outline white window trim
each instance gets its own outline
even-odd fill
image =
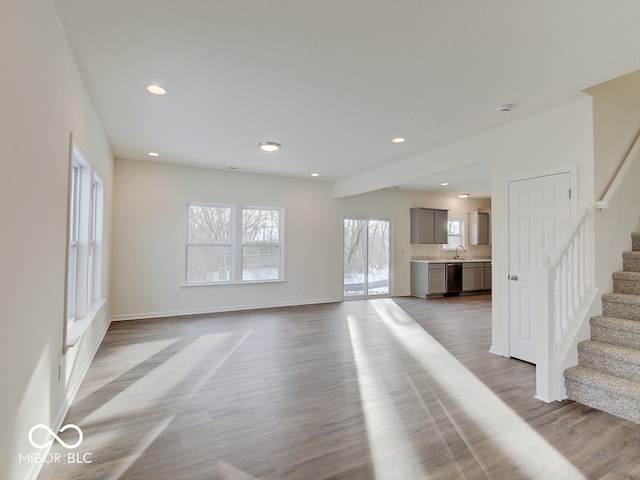
[[[103,313],[106,301],[101,295],[103,223],[104,199],[103,190],[97,191],[96,188],[102,188],[102,182],[78,147],[74,144],[72,135],[71,140],[69,167],[69,178],[67,240],[68,247],[66,268],[64,314],[64,350],[75,345],[98,314]]]
[[[462,217],[450,216],[448,220],[457,220],[461,222],[461,241],[460,245],[465,249],[467,248],[466,232],[467,228],[467,223],[466,219]],[[442,250],[451,251],[456,250],[457,245],[453,246],[449,246],[448,247],[449,243],[442,245]]]
[[[284,282],[284,254],[285,250],[284,241],[284,232],[285,212],[283,207],[246,205],[242,205],[238,210],[239,223],[237,241],[238,265],[236,283],[246,284],[265,283]],[[242,280],[243,273],[242,271],[243,249],[244,245],[242,236],[243,226],[243,213],[245,209],[260,210],[273,210],[279,212],[279,253],[278,266],[279,274],[277,279],[251,280]]]
[[[235,205],[231,204],[194,202],[188,202],[186,210],[185,225],[184,271],[183,286],[187,287],[209,285],[225,285],[232,284],[237,269],[234,257],[234,253],[236,222],[236,210]],[[231,236],[229,244],[207,243],[189,243],[189,214],[192,206],[196,206],[214,208],[226,208],[230,209],[230,223]],[[229,280],[214,282],[188,282],[189,269],[188,265],[189,257],[189,246],[226,246],[228,245],[231,251]]]
[[[285,207],[230,204],[223,203],[187,202],[185,222],[184,273],[182,287],[184,288],[217,286],[217,287],[286,282],[286,246],[285,231],[286,211]],[[231,208],[232,223],[231,228],[231,267],[230,280],[222,282],[208,282],[188,283],[188,267],[189,209],[191,205]],[[261,209],[278,210],[280,214],[280,244],[279,279],[253,280],[242,280],[242,213],[244,209]]]

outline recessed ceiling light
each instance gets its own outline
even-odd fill
[[[460,198],[467,198],[471,195],[467,193],[463,194],[456,195]]]
[[[162,95],[166,94],[166,89],[159,85],[151,84],[147,86],[147,90],[151,93],[157,95]]]
[[[155,152],[148,152],[148,155],[152,157],[158,157],[160,156],[159,153]]]
[[[267,152],[274,152],[280,149],[281,147],[280,143],[274,142],[262,142],[260,143],[259,144],[259,148]]]
[[[404,137],[396,137],[392,139],[393,144],[394,143],[402,143],[406,141],[406,138]]]
[[[321,175],[318,173],[312,173],[311,176],[314,177],[318,177]]]
[[[443,182],[439,185],[443,186],[447,186],[450,184],[447,182]]]
[[[509,113],[512,109],[514,106],[511,104],[505,104],[498,106],[496,109],[498,113],[502,114]]]

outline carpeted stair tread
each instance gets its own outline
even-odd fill
[[[614,293],[619,293],[640,295],[640,272],[621,271],[619,272],[614,272],[612,276],[613,278],[613,289]]]
[[[636,382],[640,382],[640,350],[591,340],[586,340],[578,344],[579,360],[579,365],[588,368]]]
[[[640,272],[640,251],[626,251],[628,252],[623,252],[622,256],[623,262],[623,271],[629,271]]]
[[[640,383],[630,381],[578,365],[565,370],[566,385],[568,398],[583,404],[640,424]]]
[[[620,271],[616,272],[615,271],[612,275],[614,279],[619,279],[636,281],[640,281],[640,272]]]
[[[638,295],[621,293],[608,293],[601,295],[603,315],[612,317],[616,317],[636,320],[640,320],[640,296]]]
[[[591,339],[578,343],[578,365],[564,370],[566,392],[568,398],[594,408],[640,424],[640,232],[631,233],[632,251],[622,253],[623,271],[613,273],[613,293],[602,294],[602,315],[590,317]]]
[[[591,336],[591,340],[632,348],[640,349],[640,322],[636,320],[625,319],[613,317],[601,316],[595,316],[590,318]]]
[[[634,304],[640,306],[640,296],[631,294],[607,293],[602,295],[602,301],[608,301],[613,303],[617,303]]]

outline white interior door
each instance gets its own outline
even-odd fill
[[[510,356],[536,364],[536,339],[534,335],[536,318],[535,291],[536,273],[543,253],[551,254],[555,253],[558,243],[566,233],[570,225],[571,213],[571,185],[570,172],[510,182],[509,187],[509,344]]]

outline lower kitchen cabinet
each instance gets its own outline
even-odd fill
[[[490,262],[485,262],[484,265],[484,289],[487,290],[491,290],[492,288],[492,263]]]
[[[410,279],[411,295],[424,298],[430,295],[442,295],[445,291],[445,263],[412,262],[410,264]]]
[[[446,285],[445,264],[440,263],[438,264],[429,264],[428,277],[429,286],[427,295],[442,294],[445,292]]]
[[[462,291],[465,292],[480,291],[485,289],[485,262],[463,262]]]

